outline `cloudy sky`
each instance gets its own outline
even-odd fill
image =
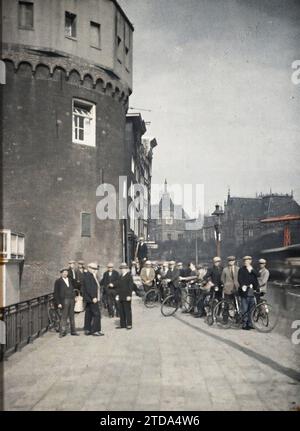
[[[145,120],[152,122],[148,129],[148,134],[157,138],[158,146],[155,150],[153,169],[153,182],[162,183],[166,177],[169,183],[204,183],[206,211],[211,211],[217,201],[222,203],[230,186],[232,196],[255,196],[256,192],[274,192],[285,193],[294,190],[296,199],[300,202],[300,119],[300,86],[292,83],[292,62],[300,58],[300,0],[119,0],[121,5],[134,25],[134,91],[129,103],[131,107],[148,109],[152,112],[141,111]]]

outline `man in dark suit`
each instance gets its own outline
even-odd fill
[[[120,266],[121,274],[119,278],[116,282],[116,299],[118,303],[120,318],[120,325],[117,329],[125,328],[130,329],[132,328],[132,310],[131,306],[132,298],[132,291],[137,289],[134,284],[132,276],[126,263],[122,263]]]
[[[102,280],[100,282],[100,286],[102,286],[106,295],[107,299],[107,305],[109,317],[114,317],[115,308],[118,315],[115,301],[116,291],[116,287],[115,283],[119,278],[119,274],[115,269],[114,271],[114,267],[113,263],[108,263],[106,272],[104,272]]]
[[[215,292],[215,297],[219,300],[223,299],[222,298],[222,285],[223,287],[221,276],[222,276],[223,268],[221,264],[221,258],[217,256],[213,258],[213,266],[209,269],[208,270],[203,279],[205,281],[211,281],[215,287],[218,287],[218,291]]]
[[[136,254],[139,261],[140,270],[140,272],[143,266],[143,263],[147,260],[148,256],[148,249],[146,243],[145,243],[143,238],[141,237],[139,240],[137,247],[137,252]]]
[[[179,293],[179,289],[180,279],[179,281],[180,274],[180,270],[174,265],[176,265],[175,261],[170,261],[169,264],[169,268],[166,274],[165,278],[167,281],[171,290],[171,292],[172,294]]]
[[[78,260],[78,267],[76,272],[77,284],[79,291],[82,292],[83,284],[84,273],[86,272],[85,265],[84,261],[80,260],[79,262]]]
[[[55,281],[54,290],[54,301],[56,305],[62,312],[61,316],[60,331],[60,337],[64,337],[66,334],[67,321],[70,320],[70,325],[71,335],[80,335],[76,332],[75,325],[74,311],[75,301],[75,296],[74,287],[71,280],[68,277],[68,268],[62,268],[60,272],[61,273],[61,277]]]
[[[100,305],[100,286],[99,282],[97,278],[98,266],[96,263],[90,263],[88,266],[88,271],[84,273],[83,284],[83,298],[86,304],[85,315],[85,320],[84,325],[85,335],[103,336],[104,335],[101,331],[101,317],[99,305]]]
[[[246,330],[253,329],[253,325],[251,319],[251,312],[255,304],[255,293],[259,293],[259,287],[258,276],[256,272],[252,266],[252,256],[244,256],[243,261],[243,266],[238,270],[238,274],[239,292],[241,299],[241,309],[243,316],[243,324],[242,329]]]

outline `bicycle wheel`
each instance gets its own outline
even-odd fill
[[[233,303],[225,300],[221,300],[223,301],[218,302],[215,307],[213,312],[214,316],[214,319],[218,325],[226,329],[228,329],[234,323],[236,311]]]
[[[52,329],[53,329],[57,332],[59,332],[60,326],[60,319],[58,313],[55,309],[51,308],[48,311],[49,324],[49,328]]]
[[[277,309],[273,306],[265,302],[256,305],[253,309],[251,313],[251,320],[255,328],[260,332],[266,332],[264,333],[270,332],[274,329],[278,321],[279,314]]]
[[[177,310],[179,306],[178,300],[176,299],[175,295],[168,295],[170,296],[166,297],[161,306],[161,313],[166,317],[168,317],[174,315]]]
[[[193,306],[193,299],[192,295],[188,294],[186,295],[185,295],[181,302],[181,308],[183,312],[188,313],[192,310]]]
[[[152,308],[159,303],[159,295],[157,290],[155,289],[151,289],[145,294],[144,301],[144,305],[148,308]]]
[[[215,319],[214,314],[214,310],[216,306],[218,303],[219,302],[215,299],[216,300],[210,301],[209,307],[207,307],[206,312],[207,313],[206,317],[206,321],[209,326],[212,326],[214,323]]]

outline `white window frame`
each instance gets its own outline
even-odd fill
[[[96,104],[83,100],[75,98],[72,102],[72,142],[76,144],[86,145],[92,147],[96,147]],[[80,139],[79,134],[80,131],[83,131],[83,139]],[[87,121],[91,124],[87,127]],[[83,120],[83,124],[81,123]]]
[[[69,11],[65,11],[65,24],[64,22],[65,28],[65,37],[72,39],[77,39],[77,15]],[[67,26],[67,18],[72,18],[73,20],[71,24],[71,26]]]
[[[101,24],[94,21],[90,21],[90,46],[93,48],[100,49],[101,51]],[[98,40],[96,45],[94,44],[93,43],[92,38],[93,28],[96,29],[97,29],[98,35]]]

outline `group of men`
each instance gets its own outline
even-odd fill
[[[241,311],[244,317],[242,328],[246,330],[252,329],[252,324],[250,316],[256,299],[262,296],[266,293],[269,276],[269,272],[266,267],[266,259],[259,259],[259,270],[254,269],[251,256],[243,256],[243,265],[239,267],[235,256],[229,256],[227,259],[227,264],[224,268],[220,257],[214,257],[211,268],[207,268],[203,265],[195,265],[191,262],[186,269],[181,262],[176,263],[175,261],[165,262],[161,265],[152,264],[150,261],[146,261],[144,266],[141,271],[140,276],[144,286],[145,291],[149,290],[157,281],[164,279],[168,284],[172,293],[177,291],[182,283],[186,281],[190,281],[190,283],[199,284],[200,288],[191,290],[197,309],[194,313],[195,317],[201,317],[205,315],[205,308],[204,310],[205,299],[211,292],[213,287],[218,289],[215,292],[215,297],[220,301],[223,297],[229,301],[234,299],[234,295],[239,295],[241,306]]]
[[[61,276],[55,281],[54,290],[54,302],[60,314],[60,337],[64,337],[67,333],[67,322],[70,321],[70,332],[74,337],[79,335],[75,327],[75,321],[74,312],[76,293],[81,295],[83,298],[85,314],[84,321],[84,335],[103,336],[101,329],[101,303],[105,305],[111,318],[116,314],[120,319],[120,323],[117,329],[125,328],[132,329],[132,311],[131,307],[132,293],[136,288],[131,273],[127,264],[123,262],[120,266],[120,272],[116,271],[112,263],[108,264],[101,280],[99,280],[98,275],[99,268],[98,264],[93,262],[88,264],[86,268],[83,261],[76,262],[71,260],[68,267],[64,267],[60,271]]]
[[[251,256],[244,256],[243,265],[239,267],[235,256],[228,256],[227,265],[223,267],[220,257],[214,257],[210,269],[201,264],[196,266],[191,262],[186,269],[181,262],[170,261],[159,264],[143,259],[143,266],[140,271],[140,276],[145,292],[152,288],[158,282],[165,281],[173,294],[178,292],[182,283],[187,281],[200,285],[199,290],[193,289],[194,303],[198,305],[194,311],[195,318],[205,316],[204,302],[206,297],[211,293],[212,288],[218,288],[215,292],[215,297],[219,300],[223,298],[232,300],[236,294],[240,299],[243,316],[243,329],[247,330],[252,328],[251,313],[256,298],[266,293],[269,274],[265,259],[259,259],[259,270],[254,269]],[[61,269],[61,277],[55,281],[54,292],[54,301],[61,315],[60,337],[64,337],[67,332],[67,321],[70,320],[70,329],[71,335],[79,335],[75,327],[74,311],[76,291],[82,295],[85,309],[84,328],[84,335],[103,336],[101,329],[101,303],[107,310],[109,317],[117,316],[121,319],[118,328],[132,329],[132,314],[131,303],[133,290],[138,294],[137,287],[134,283],[131,271],[126,262],[120,265],[120,272],[115,270],[113,263],[108,263],[107,268],[100,281],[98,277],[99,266],[95,263],[89,263],[86,268],[83,261],[70,261],[69,266]]]

